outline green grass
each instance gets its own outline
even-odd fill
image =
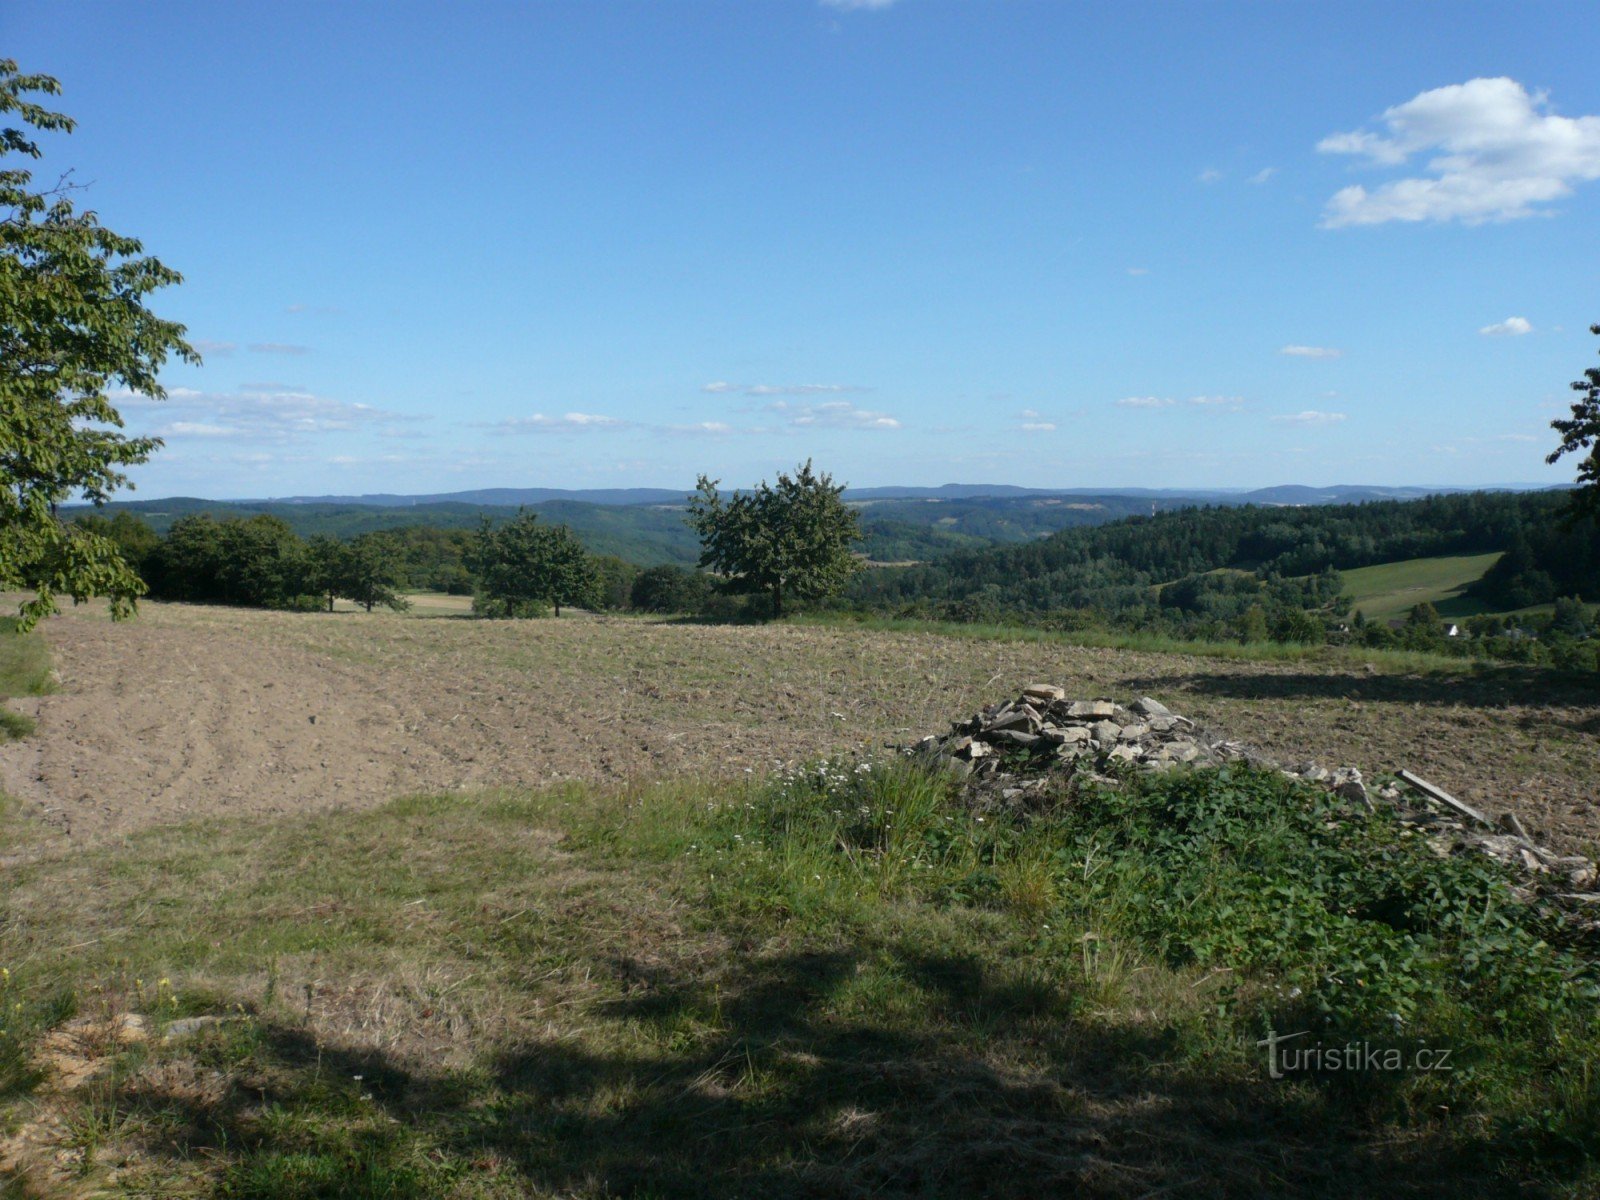
[[[1446,618],[1459,618],[1492,612],[1492,607],[1477,599],[1463,594],[1467,586],[1481,578],[1502,557],[1502,551],[1487,554],[1419,558],[1342,571],[1344,592],[1369,620],[1380,621],[1403,617],[1417,604],[1430,603]]]
[[[17,618],[0,617],[0,700],[21,696],[45,694],[52,690],[48,647],[36,633],[21,634],[17,632]],[[33,731],[34,721],[25,715],[0,707],[0,740],[24,737]]]
[[[45,1144],[13,1184],[28,1196],[76,1184],[101,1194],[292,1198],[882,1196],[1593,1195],[1600,1156],[1592,963],[1564,930],[1519,907],[1489,866],[1437,858],[1382,819],[1340,823],[1329,798],[1265,773],[1183,773],[1112,793],[1072,781],[1012,813],[963,804],[948,779],[898,763],[833,762],[759,784],[414,798],[371,812],[151,830],[126,843],[8,867],[3,890],[0,1098]],[[1452,1050],[1457,1071],[1267,1075],[1258,1041],[1268,1029]],[[81,1030],[131,1010],[147,1017],[150,1043],[100,1050],[103,1074],[63,1095],[28,1066],[46,1031],[73,1017]],[[230,1018],[185,1039],[161,1040],[173,1017],[204,1013]]]

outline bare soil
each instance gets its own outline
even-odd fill
[[[539,786],[570,779],[612,784],[684,773],[736,775],[827,754],[904,743],[1036,680],[1058,683],[1077,696],[1149,696],[1286,761],[1358,766],[1370,773],[1406,766],[1492,814],[1513,810],[1552,846],[1591,852],[1600,840],[1600,688],[1507,668],[1458,677],[1385,674],[1356,660],[1268,663],[847,629],[709,626],[581,614],[528,622],[477,622],[443,601],[405,613],[298,614],[146,603],[135,621],[113,625],[97,605],[73,610],[43,626],[63,682],[57,694],[14,703],[39,721],[33,737],[0,747],[0,787],[46,821],[50,842],[114,839],[162,822],[369,806],[403,794],[499,785]]]

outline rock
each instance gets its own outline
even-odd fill
[[[1104,746],[1109,746],[1114,744],[1118,741],[1122,728],[1110,720],[1103,720],[1092,726],[1093,737]]]
[[[1009,712],[1002,717],[987,724],[987,731],[994,732],[1015,729],[1023,729],[1031,733],[1037,730],[1041,724],[1038,714],[1027,705],[1022,708]]]
[[[1035,683],[1027,686],[1022,693],[1024,698],[1035,703],[1047,704],[1065,700],[1066,694],[1064,689],[1053,685]]]
[[[1114,716],[1116,705],[1109,701],[1096,700],[1094,701],[1075,701],[1070,704],[1067,711],[1067,716],[1077,718],[1104,719]]]
[[[1154,717],[1169,718],[1173,716],[1172,711],[1159,702],[1149,697],[1144,697],[1135,701],[1130,707],[1134,712],[1147,717]]]
[[[1135,742],[1147,736],[1150,732],[1149,726],[1141,724],[1131,724],[1121,727],[1118,736],[1118,740],[1124,742]]]
[[[1061,727],[1053,726],[1044,726],[1040,732],[1040,736],[1051,743],[1058,745],[1083,743],[1090,740],[1091,735],[1089,730],[1082,726]]]
[[[1136,746],[1127,744],[1120,744],[1111,748],[1107,755],[1108,760],[1135,761],[1141,757],[1141,752]]]
[[[991,730],[986,735],[991,741],[1020,746],[1029,749],[1042,741],[1040,736],[1017,729],[1006,729],[1004,730]]]

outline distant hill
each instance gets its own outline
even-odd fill
[[[886,487],[847,490],[846,501],[859,508],[865,540],[861,550],[870,561],[884,563],[926,562],[954,553],[1035,542],[1058,532],[1196,507],[1230,508],[1250,504],[1288,508],[1409,498],[1427,489],[1350,486],[1312,488],[1295,485],[1244,492],[1188,492],[1150,489],[1042,490],[995,485],[951,484],[936,488]],[[369,532],[422,525],[447,529],[474,528],[484,517],[501,522],[525,506],[551,521],[568,525],[593,553],[614,555],[641,565],[696,563],[699,543],[683,519],[687,493],[660,489],[493,489],[434,495],[339,497],[217,501],[191,497],[112,502],[102,512],[130,511],[162,533],[179,517],[205,512],[221,518],[268,514],[284,520],[301,536],[324,534],[346,538]]]
[[[418,507],[445,503],[501,507],[529,506],[557,500],[578,501],[592,504],[618,506],[683,502],[693,489],[628,488],[604,489],[516,488],[487,488],[459,492],[410,495],[392,494],[333,495],[288,497],[269,500],[242,500],[233,503],[255,504],[266,503],[289,505],[358,505],[378,507]]]
[[[1494,487],[1335,485],[1320,487],[1292,484],[1256,489],[1197,488],[1191,489],[1122,488],[1030,488],[1013,485],[952,483],[933,487],[895,485],[846,489],[846,500],[924,499],[959,500],[986,498],[1015,499],[1052,496],[1136,498],[1218,504],[1332,504],[1399,499],[1482,490],[1536,490],[1538,485],[1506,485]],[[693,489],[634,488],[574,489],[532,487],[528,488],[487,488],[448,493],[297,496],[277,498],[234,499],[227,503],[251,505],[358,505],[376,507],[420,507],[446,503],[496,507],[534,505],[557,500],[616,506],[682,503]]]

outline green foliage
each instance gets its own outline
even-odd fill
[[[613,555],[597,556],[593,561],[595,573],[594,601],[597,608],[614,611],[630,608],[634,585],[641,572],[640,568]]]
[[[836,593],[862,566],[850,549],[860,538],[858,513],[840,499],[845,485],[834,485],[829,474],[816,475],[809,459],[791,476],[779,473],[775,487],[763,481],[756,489],[724,499],[717,490],[717,482],[701,476],[690,506],[690,523],[702,540],[701,566],[725,575],[734,589],[766,593],[771,599],[773,616],[784,616],[785,601],[814,602]]]
[[[472,552],[471,567],[478,581],[473,610],[486,617],[527,617],[539,615],[550,606],[559,617],[561,605],[596,605],[597,577],[595,564],[567,526],[541,524],[536,513],[525,511],[497,529],[487,519],[482,523]]]
[[[122,420],[107,395],[113,383],[152,400],[165,397],[156,375],[170,354],[197,363],[181,325],[159,319],[143,304],[148,293],[181,281],[181,276],[144,254],[140,242],[103,228],[93,212],[78,212],[71,199],[75,186],[64,177],[53,187],[41,190],[33,184],[32,172],[9,165],[11,155],[37,160],[41,152],[26,129],[0,126],[0,586],[34,593],[20,608],[25,628],[57,609],[56,596],[110,596],[113,617],[126,617],[144,588],[113,539],[84,525],[64,523],[57,515],[59,505],[76,497],[99,503],[127,481],[122,469],[145,461],[160,442],[121,434]],[[49,76],[20,74],[13,60],[0,59],[0,117],[15,117],[33,130],[71,132],[73,121],[28,99],[29,94],[59,95],[59,84]]]
[[[1570,417],[1552,420],[1552,428],[1562,435],[1561,444],[1546,459],[1552,465],[1566,454],[1587,452],[1580,460],[1576,490],[1571,495],[1573,515],[1600,519],[1600,367],[1591,367],[1569,386],[1583,397],[1572,404]],[[1590,326],[1590,333],[1600,336],[1600,324]]]
[[[283,521],[267,516],[221,521],[203,515],[177,521],[147,562],[152,592],[161,598],[265,607],[302,607],[298,598],[316,593],[321,580],[313,577],[304,544]]]
[[[667,614],[693,614],[703,612],[712,594],[711,580],[706,574],[670,565],[662,565],[641,571],[633,583],[630,599],[631,607],[638,611]]]
[[[306,545],[303,589],[323,597],[330,612],[337,598],[348,599],[363,606],[370,613],[378,604],[400,612],[411,606],[398,592],[402,574],[399,550],[389,535],[381,534],[365,534],[349,542],[340,542],[325,536],[314,537]]]
[[[1448,1046],[1456,1063],[1453,1072],[1407,1077],[1395,1093],[1350,1092],[1339,1078],[1322,1079],[1330,1119],[1344,1105],[1367,1121],[1387,1093],[1402,1126],[1431,1111],[1494,1112],[1500,1124],[1499,1151],[1522,1162],[1585,1160],[1600,1152],[1589,1062],[1600,1046],[1593,1015],[1600,988],[1600,967],[1579,934],[1516,897],[1505,869],[1485,858],[1436,856],[1426,842],[1384,813],[1362,818],[1335,796],[1270,772],[1237,767],[1138,777],[1116,790],[1068,779],[1024,810],[996,814],[967,807],[949,778],[900,763],[829,762],[792,772],[742,806],[712,807],[691,848],[712,875],[714,902],[740,916],[837,927],[841,938],[868,937],[883,914],[919,903],[1008,914],[1032,925],[1034,945],[1082,958],[1086,988],[1100,976],[1100,958],[1153,958],[1137,969],[1193,973],[1189,990],[1214,980],[1210,1017],[1169,1036],[1215,1045],[1233,1038],[1248,1046],[1267,1029],[1312,1031],[1329,1044],[1352,1038],[1383,1047]]]

